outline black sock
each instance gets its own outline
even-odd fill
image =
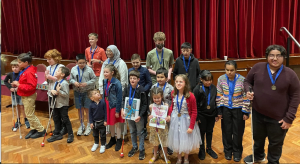
[[[26,121],[28,121],[28,119],[26,118],[23,119]]]

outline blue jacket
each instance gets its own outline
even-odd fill
[[[121,109],[122,101],[122,88],[121,84],[119,80],[113,77],[111,80],[110,84],[108,88],[108,94],[109,95],[105,94],[106,86],[108,80],[106,79],[102,81],[104,81],[103,84],[104,84],[103,87],[104,94],[103,99],[107,96],[108,96],[109,105],[109,109],[116,108],[116,113],[120,113]]]
[[[149,92],[152,85],[152,82],[150,74],[147,68],[140,66],[138,69],[138,70],[140,73],[140,81],[137,83],[142,86],[143,86],[144,90],[144,92],[148,93]],[[128,71],[128,77],[130,72],[130,71],[134,70],[134,68],[130,68]],[[129,77],[128,80],[130,80]],[[130,82],[129,83],[130,85]]]

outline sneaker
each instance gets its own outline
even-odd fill
[[[108,149],[112,147],[112,146],[116,144],[116,140],[115,137],[111,137],[110,141],[109,142],[106,146],[106,149]]]
[[[20,125],[20,128],[22,124],[21,123],[18,119],[17,122],[16,121],[13,127],[12,126],[12,131],[15,131],[13,132],[17,131],[17,130],[19,127]]]
[[[115,149],[115,151],[119,151],[121,149],[122,145],[122,143],[123,139],[117,139]]]
[[[25,125],[28,130],[30,128],[30,124],[28,120],[25,120]]]
[[[91,149],[92,152],[96,151],[96,150],[99,146],[99,144],[94,143],[94,144]]]
[[[167,146],[167,151],[168,155],[172,155],[173,154],[173,150],[168,147]]]
[[[138,148],[134,148],[134,147],[129,151],[128,156],[128,157],[132,157],[138,150]]]
[[[42,132],[37,132],[30,136],[30,138],[35,139],[35,138],[44,137],[44,136],[46,132],[45,128]]]
[[[253,160],[251,159],[253,159],[252,155],[250,155],[244,158],[244,162],[247,164],[253,164]],[[257,163],[264,162],[265,160],[265,155],[264,153],[264,158],[262,159],[254,159],[254,162]]]
[[[88,136],[91,132],[91,128],[89,124],[88,126],[87,124],[86,129],[84,133],[85,136]]]
[[[53,142],[57,140],[61,140],[63,137],[63,136],[59,134],[57,135],[53,135],[49,138],[46,140],[49,142]]]
[[[101,145],[100,150],[101,155],[103,153],[104,153],[106,148],[105,145]]]
[[[227,160],[231,160],[232,158],[232,153],[225,153],[225,159]]]
[[[218,157],[218,156],[211,148],[207,148],[206,151],[212,158],[217,159]]]
[[[204,148],[200,148],[199,150],[198,157],[200,160],[204,160],[206,155],[205,153],[205,149]]]
[[[139,154],[139,160],[144,160],[145,158],[145,150],[141,150]]]
[[[83,132],[85,129],[84,125],[81,125],[78,129],[77,135],[79,136],[84,134],[83,133]]]
[[[72,143],[74,140],[74,135],[72,134],[68,134],[67,143]]]

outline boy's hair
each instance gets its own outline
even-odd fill
[[[60,63],[61,59],[62,61],[61,53],[56,49],[51,49],[53,50],[49,50],[45,53],[44,58],[53,58],[56,63]]]
[[[96,33],[91,33],[87,36],[89,37],[94,36],[98,39],[98,34]]]
[[[118,69],[112,64],[108,64],[104,67],[107,68],[112,72],[113,71],[114,72],[113,77],[117,78],[120,82],[121,77],[120,79],[120,75]]]
[[[236,70],[237,68],[237,63],[233,60],[229,60],[225,63],[225,67],[226,69],[226,65],[233,65]]]
[[[153,40],[156,41],[165,41],[166,39],[165,34],[162,32],[156,32],[154,35]]]
[[[81,60],[81,59],[86,60],[85,54],[78,54],[76,57],[76,61]]]
[[[269,54],[272,50],[276,50],[280,51],[281,55],[285,58],[287,56],[287,52],[285,48],[283,46],[279,45],[272,45],[268,46],[265,52],[265,55],[267,59]]]
[[[68,77],[70,74],[70,70],[66,67],[60,67],[62,73],[65,74],[64,78]]]
[[[210,71],[206,70],[202,70],[200,73],[200,78],[206,81],[208,81],[213,80],[213,76]]]
[[[136,70],[132,70],[131,72],[130,70],[129,77],[131,76],[134,76],[138,78],[140,78],[140,72]]]
[[[176,81],[177,78],[180,77],[185,81],[185,85],[184,89],[183,94],[185,98],[189,98],[190,96],[190,92],[189,94],[190,90],[190,85],[188,77],[184,74],[180,74],[176,76],[174,81]],[[178,90],[176,87],[176,85],[175,83],[173,95],[171,96],[176,97]]]
[[[161,74],[163,73],[166,79],[167,77],[168,79],[168,71],[163,67],[159,68],[156,72],[156,75]]]
[[[132,55],[131,60],[131,61],[134,60],[139,59],[141,61],[140,55],[136,53]]]
[[[99,92],[99,90],[95,89],[91,90],[88,92],[88,97],[91,98],[92,97],[94,92]]]
[[[22,53],[16,58],[19,60],[23,62],[26,62],[27,61],[29,65],[32,61],[32,54],[30,51],[26,53]]]
[[[181,45],[181,49],[186,48],[187,49],[191,49],[192,48],[190,43],[186,42],[185,42]]]
[[[18,66],[18,60],[16,59],[14,60],[9,64],[12,66]]]
[[[150,90],[150,95],[151,97],[150,102],[151,104],[154,103],[153,100],[153,95],[160,94],[162,98],[162,102],[164,102],[164,100],[163,89],[159,87],[155,86]]]

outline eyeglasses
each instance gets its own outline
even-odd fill
[[[278,59],[283,57],[281,54],[277,55],[271,54],[267,56],[271,59],[274,59],[276,57]]]
[[[106,51],[106,54],[111,54],[113,52],[111,51]]]

